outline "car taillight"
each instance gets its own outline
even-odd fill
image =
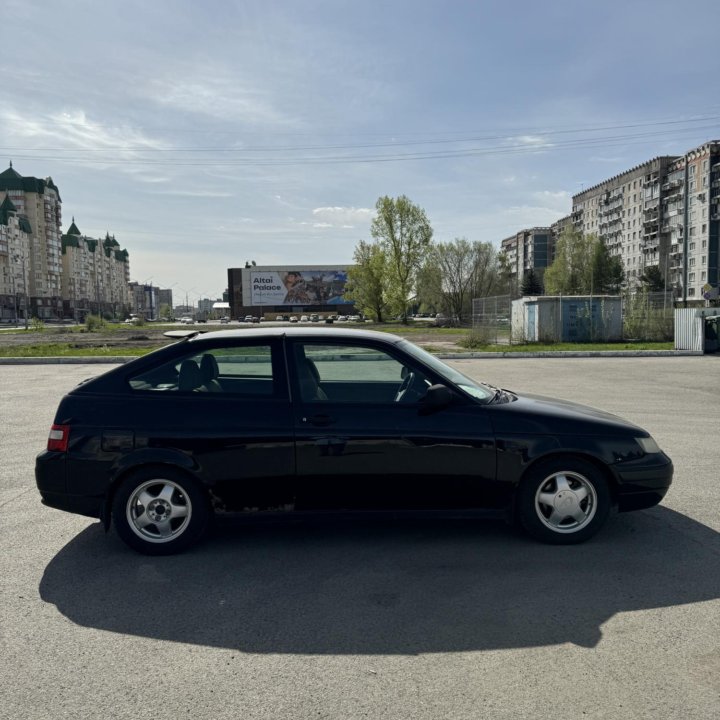
[[[53,424],[50,431],[47,446],[47,451],[65,452],[67,451],[70,429],[70,425],[61,425]]]

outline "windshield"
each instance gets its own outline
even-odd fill
[[[444,363],[438,358],[409,341],[404,340],[397,344],[403,350],[429,367],[436,373],[471,396],[485,403],[491,402],[496,395],[497,389],[486,383],[482,383],[471,378]]]

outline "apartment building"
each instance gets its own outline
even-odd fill
[[[21,317],[27,319],[27,291],[29,286],[30,256],[30,239],[31,229],[27,218],[18,214],[17,209],[7,194],[0,204],[0,322],[16,321]]]
[[[166,289],[158,289],[158,301],[159,309],[166,305],[168,309],[173,309],[173,298],[172,288]]]
[[[18,216],[23,218],[29,228],[28,235],[29,239],[26,270],[26,290],[30,315],[45,319],[59,317],[62,313],[61,280],[61,200],[58,189],[50,178],[40,179],[33,177],[23,177],[10,164],[9,168],[0,174],[0,201],[9,198]]]
[[[160,288],[151,284],[139,283],[134,281],[129,283],[129,305],[131,313],[140,317],[150,320],[158,320],[160,308]]]
[[[636,288],[645,269],[648,265],[657,265],[664,269],[667,262],[669,244],[668,238],[660,233],[660,217],[662,204],[661,189],[669,168],[675,158],[670,156],[658,157],[593,186],[574,196],[571,216],[574,227],[584,234],[594,234],[606,244],[611,254],[620,256],[624,267],[627,287]]]
[[[667,267],[669,282],[681,291],[683,287],[688,287],[684,299],[693,301],[716,295],[720,279],[719,269],[720,221],[720,142],[714,141],[691,150],[671,164],[664,184],[661,188],[661,199],[660,232],[668,237],[669,255]]]
[[[520,287],[526,274],[532,269],[541,283],[546,268],[551,264],[554,257],[555,236],[550,227],[535,227],[523,230],[501,241],[501,250],[507,258],[516,295],[519,294]]]
[[[595,233],[608,247],[611,253],[622,258],[627,285],[630,289],[637,287],[646,268],[654,265],[660,269],[666,289],[674,291],[678,300],[701,300],[705,294],[718,286],[718,232],[720,219],[720,142],[714,141],[688,151],[682,156],[661,156],[626,171],[574,196],[571,217],[574,227],[586,234]]]
[[[126,313],[130,307],[129,284],[129,255],[109,233],[102,239],[91,238],[83,235],[78,228],[74,219],[67,233],[61,237],[62,257],[62,295],[64,302],[64,314],[82,321],[87,314],[108,314],[114,317]]]

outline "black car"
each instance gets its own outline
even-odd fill
[[[214,512],[274,513],[344,511],[440,512],[448,514],[505,515],[541,541],[559,544],[578,543],[597,533],[613,507],[623,511],[650,507],[660,502],[672,481],[673,465],[645,430],[607,413],[564,401],[515,393],[472,380],[404,339],[384,333],[328,328],[280,328],[211,332],[173,331],[185,339],[82,383],[61,400],[46,448],[36,459],[36,480],[45,505],[101,519],[107,528],[112,521],[125,543],[147,554],[168,554],[185,548],[200,538]]]

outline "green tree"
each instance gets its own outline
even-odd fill
[[[543,294],[543,287],[533,268],[530,268],[528,272],[525,275],[521,287],[522,296],[535,296]]]
[[[624,280],[624,273],[621,259],[617,256],[611,256],[606,245],[593,234],[586,235],[572,228],[565,228],[557,242],[554,262],[546,271],[544,277],[545,292],[549,294],[566,294],[577,295],[617,293]]]
[[[499,287],[498,260],[498,254],[492,243],[475,241],[472,245],[472,265],[469,288],[470,298],[478,298],[487,297],[498,293]]]
[[[371,316],[378,322],[383,322],[383,315],[387,306],[386,290],[387,260],[381,245],[360,241],[354,252],[354,266],[349,268],[344,297],[354,302],[357,309],[365,315]]]
[[[597,238],[593,238],[594,244],[592,248],[590,284],[589,292],[595,294],[613,294],[619,292],[620,287],[624,280],[624,272],[622,262],[619,256],[612,256],[604,242]]]
[[[517,284],[514,278],[514,271],[506,252],[502,250],[496,255],[496,264],[497,290],[499,294],[517,296]]]
[[[666,288],[665,278],[659,266],[648,266],[644,270],[639,279],[646,290],[650,292],[659,292],[665,290]]]
[[[105,321],[100,315],[88,314],[85,319],[85,332],[100,332],[105,325]]]
[[[416,300],[419,307],[420,311],[437,313],[438,311],[447,310],[443,292],[442,275],[439,267],[434,257],[430,256],[423,264],[417,275],[416,282]]]
[[[443,308],[449,312],[450,316],[462,320],[466,305],[470,303],[470,288],[474,266],[474,247],[466,238],[457,238],[450,242],[437,244],[433,247],[432,258],[438,269],[440,277],[444,301]]]
[[[547,269],[544,276],[545,291],[549,294],[565,294],[576,295],[589,293],[591,284],[592,252],[595,240],[594,236],[586,236],[573,228],[566,227],[562,232],[556,244],[554,262]]]
[[[385,295],[391,312],[402,316],[403,322],[407,323],[407,310],[409,302],[416,295],[416,279],[425,258],[432,239],[433,232],[424,210],[410,201],[406,196],[401,196],[396,199],[384,196],[379,198],[376,204],[376,215],[371,226],[371,235],[383,251],[386,258],[386,282]]]

